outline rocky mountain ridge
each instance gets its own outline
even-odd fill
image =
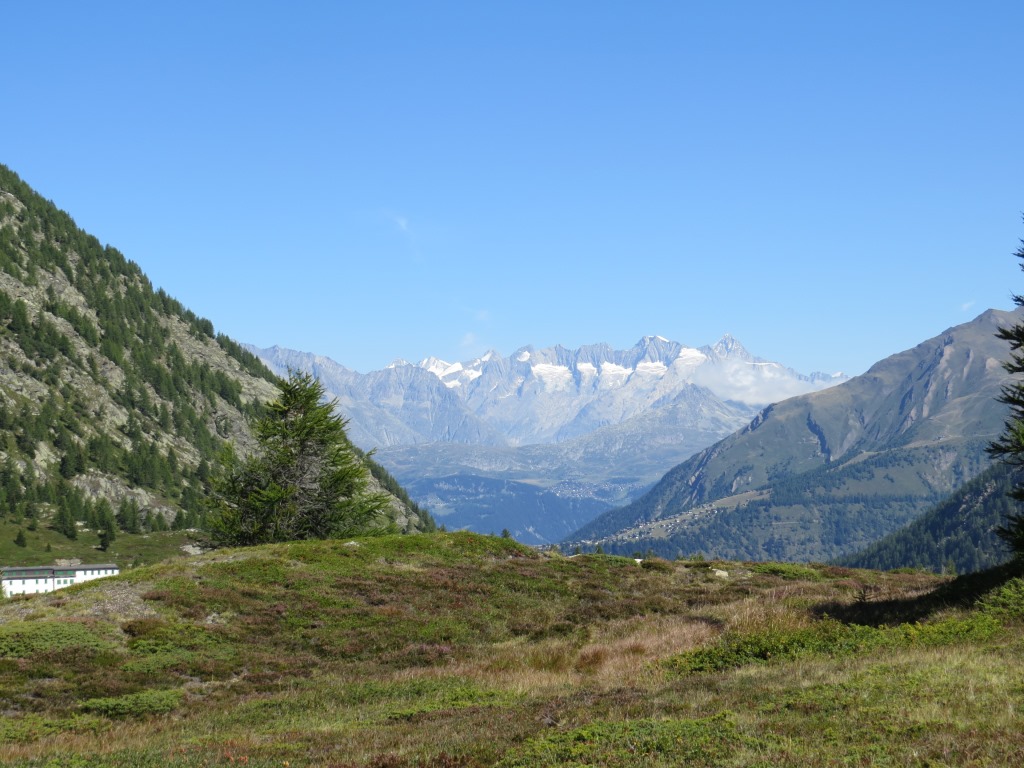
[[[603,343],[570,350],[560,346],[538,350],[527,345],[505,358],[493,351],[471,361],[451,363],[432,357],[415,364],[399,360],[384,369],[361,374],[323,356],[276,347],[261,349],[249,344],[245,347],[280,374],[290,367],[314,373],[337,400],[349,420],[353,439],[365,449],[436,442],[515,446],[563,442],[627,420],[649,410],[678,403],[682,394],[699,386],[721,401],[749,409],[846,381],[845,374],[804,374],[750,354],[738,341],[728,335],[712,346],[693,348],[656,336],[645,337],[629,350],[615,350]]]
[[[878,362],[868,372],[830,389],[801,396],[767,407],[745,427],[671,470],[650,492],[630,505],[605,513],[568,538],[572,542],[625,550],[650,548],[666,554],[705,554],[722,558],[822,560],[859,548],[902,526],[979,473],[989,464],[984,448],[1001,430],[1006,408],[996,400],[1007,375],[1002,366],[1009,348],[994,336],[998,328],[1019,321],[1020,314],[990,310],[970,322],[949,329],[918,346]]]

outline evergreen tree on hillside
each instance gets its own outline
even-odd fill
[[[1024,380],[1017,377],[1003,387],[1000,401],[1010,406],[1010,413],[1000,437],[989,446],[989,452],[1015,467],[1024,467]],[[1010,358],[1003,367],[1012,375],[1024,374],[1024,323],[1019,322],[1010,327],[1000,329],[996,336],[1010,343]],[[1024,514],[1018,512],[1008,515],[1006,524],[999,531],[1018,557],[1024,557]],[[1017,501],[1024,501],[1024,484],[1017,483],[1009,495]],[[1024,270],[1024,240],[1021,247],[1016,251],[1016,257],[1022,260],[1020,269]],[[1013,300],[1018,307],[1024,307],[1024,295],[1014,295]]]
[[[222,455],[221,472],[214,482],[214,508],[209,527],[215,543],[232,546],[249,545],[303,539],[322,539],[370,533],[380,530],[381,514],[389,501],[387,495],[368,492],[370,472],[345,435],[345,421],[334,413],[334,402],[323,403],[323,386],[309,374],[292,372],[287,380],[279,383],[279,396],[252,427],[258,445],[252,454],[241,459],[230,448]]]

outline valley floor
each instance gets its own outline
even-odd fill
[[[379,768],[478,766],[996,766],[1024,764],[1024,586],[1011,568],[951,581],[923,573],[884,573],[811,565],[644,561],[595,555],[570,558],[540,554],[507,540],[461,533],[296,544],[227,551],[161,564],[59,593],[0,602],[0,764],[11,766],[368,766]]]

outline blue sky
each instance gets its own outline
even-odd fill
[[[102,241],[116,246],[167,291],[237,340],[317,352],[364,373],[400,358],[469,359],[491,348],[505,355],[522,345],[634,344],[642,335],[659,334],[696,347],[731,332],[753,352],[803,370],[861,372],[874,362],[994,307],[1007,308],[1024,283],[1013,254],[1024,234],[1024,91],[1019,40],[1024,14],[1021,2],[309,2],[251,2],[19,3],[6,7],[0,160]]]

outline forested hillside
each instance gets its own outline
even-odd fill
[[[0,166],[0,521],[25,529],[26,554],[43,540],[32,534],[43,524],[74,540],[80,531],[118,533],[202,525],[203,499],[219,448],[230,438],[244,448],[248,443],[248,418],[276,393],[275,378],[257,358],[161,290],[155,290],[138,265],[77,227],[71,217],[34,192],[8,168]],[[429,517],[397,501],[392,515],[404,529],[420,529]],[[381,482],[400,491],[388,475],[375,468]]]
[[[908,525],[857,553],[838,559],[838,563],[846,566],[886,570],[906,567],[923,568],[936,572],[970,573],[998,565],[1010,558],[1010,551],[997,532],[1017,506],[1009,495],[1013,482],[1013,470],[1005,464],[997,463],[951,496]]]

